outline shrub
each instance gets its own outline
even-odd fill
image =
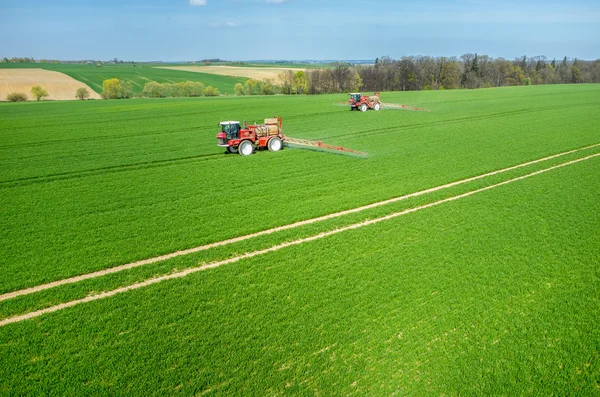
[[[187,81],[173,84],[169,83],[158,83],[154,81],[146,83],[142,92],[141,96],[153,98],[165,97],[169,96],[176,97],[195,97],[202,96],[204,92],[204,84],[200,82]]]
[[[179,82],[174,84],[174,89],[172,93],[173,97],[177,96],[188,97],[190,96],[190,83],[191,82],[188,81],[184,82]]]
[[[274,88],[271,79],[266,79],[262,81],[261,89],[261,93],[264,95],[273,95],[274,93]]]
[[[142,93],[142,96],[146,97],[155,98],[161,97],[165,95],[163,95],[162,85],[156,82],[152,81],[145,83]]]
[[[76,90],[75,98],[82,100],[86,99],[90,97],[90,94],[88,90],[84,87],[81,87]]]
[[[245,94],[248,95],[253,95],[255,94],[258,87],[259,82],[258,81],[253,79],[250,79],[245,82]]]
[[[185,82],[188,84],[189,94],[190,97],[198,97],[203,95],[205,88],[204,84],[201,82],[197,82],[187,81],[189,82]]]
[[[244,91],[244,86],[240,83],[236,83],[234,87],[235,93],[235,95],[241,96],[245,94]]]
[[[49,95],[47,91],[41,86],[39,85],[37,85],[31,88],[31,92],[34,98],[38,101],[43,98],[48,96]]]
[[[169,96],[174,97],[181,97],[186,96],[184,90],[184,88],[179,84],[172,84],[166,83],[163,85],[166,85],[168,90]]]
[[[204,89],[204,95],[207,96],[219,96],[220,94],[218,89],[214,87],[210,86],[209,86]]]
[[[23,102],[27,101],[27,97],[25,93],[17,92],[12,92],[7,95],[6,100],[10,102]]]

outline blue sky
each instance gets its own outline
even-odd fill
[[[414,1],[370,0],[150,0],[143,1],[121,0],[0,0],[0,57],[23,56],[56,59],[118,59],[143,61],[158,60],[169,61],[217,58],[230,60],[277,59],[372,59],[386,55],[396,58],[407,55],[456,56],[470,52],[511,59],[521,55],[591,59],[600,58],[600,0],[545,1],[437,0]]]

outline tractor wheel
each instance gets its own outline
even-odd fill
[[[375,103],[373,107],[373,108],[375,111],[379,111],[380,109],[380,103]]]
[[[362,112],[366,112],[368,109],[368,105],[366,103],[362,103],[364,104],[361,104],[360,109]]]
[[[243,140],[240,144],[238,148],[239,152],[240,155],[244,156],[248,156],[254,153],[254,145],[251,141],[247,140]]]
[[[229,146],[228,148],[227,146],[227,150],[228,152],[233,154],[238,153],[238,147]]]
[[[267,144],[268,150],[274,152],[281,150],[283,146],[282,141],[281,139],[277,137],[274,137],[270,139]]]

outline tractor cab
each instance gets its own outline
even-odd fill
[[[222,134],[223,133],[225,133],[227,139],[237,139],[239,138],[240,126],[240,122],[238,121],[226,121],[218,123],[220,124]]]
[[[361,99],[362,95],[361,93],[349,93],[350,97],[353,102],[360,102],[360,97]]]
[[[240,129],[240,125],[239,121],[225,121],[219,123],[220,131],[217,135],[218,146],[225,147],[229,147],[229,141],[232,140],[239,139]]]

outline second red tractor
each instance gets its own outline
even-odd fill
[[[350,93],[349,106],[350,104],[350,110],[359,110],[365,112],[370,109],[377,111],[381,109],[380,94],[379,92],[375,92],[372,96],[364,96],[360,93]]]

